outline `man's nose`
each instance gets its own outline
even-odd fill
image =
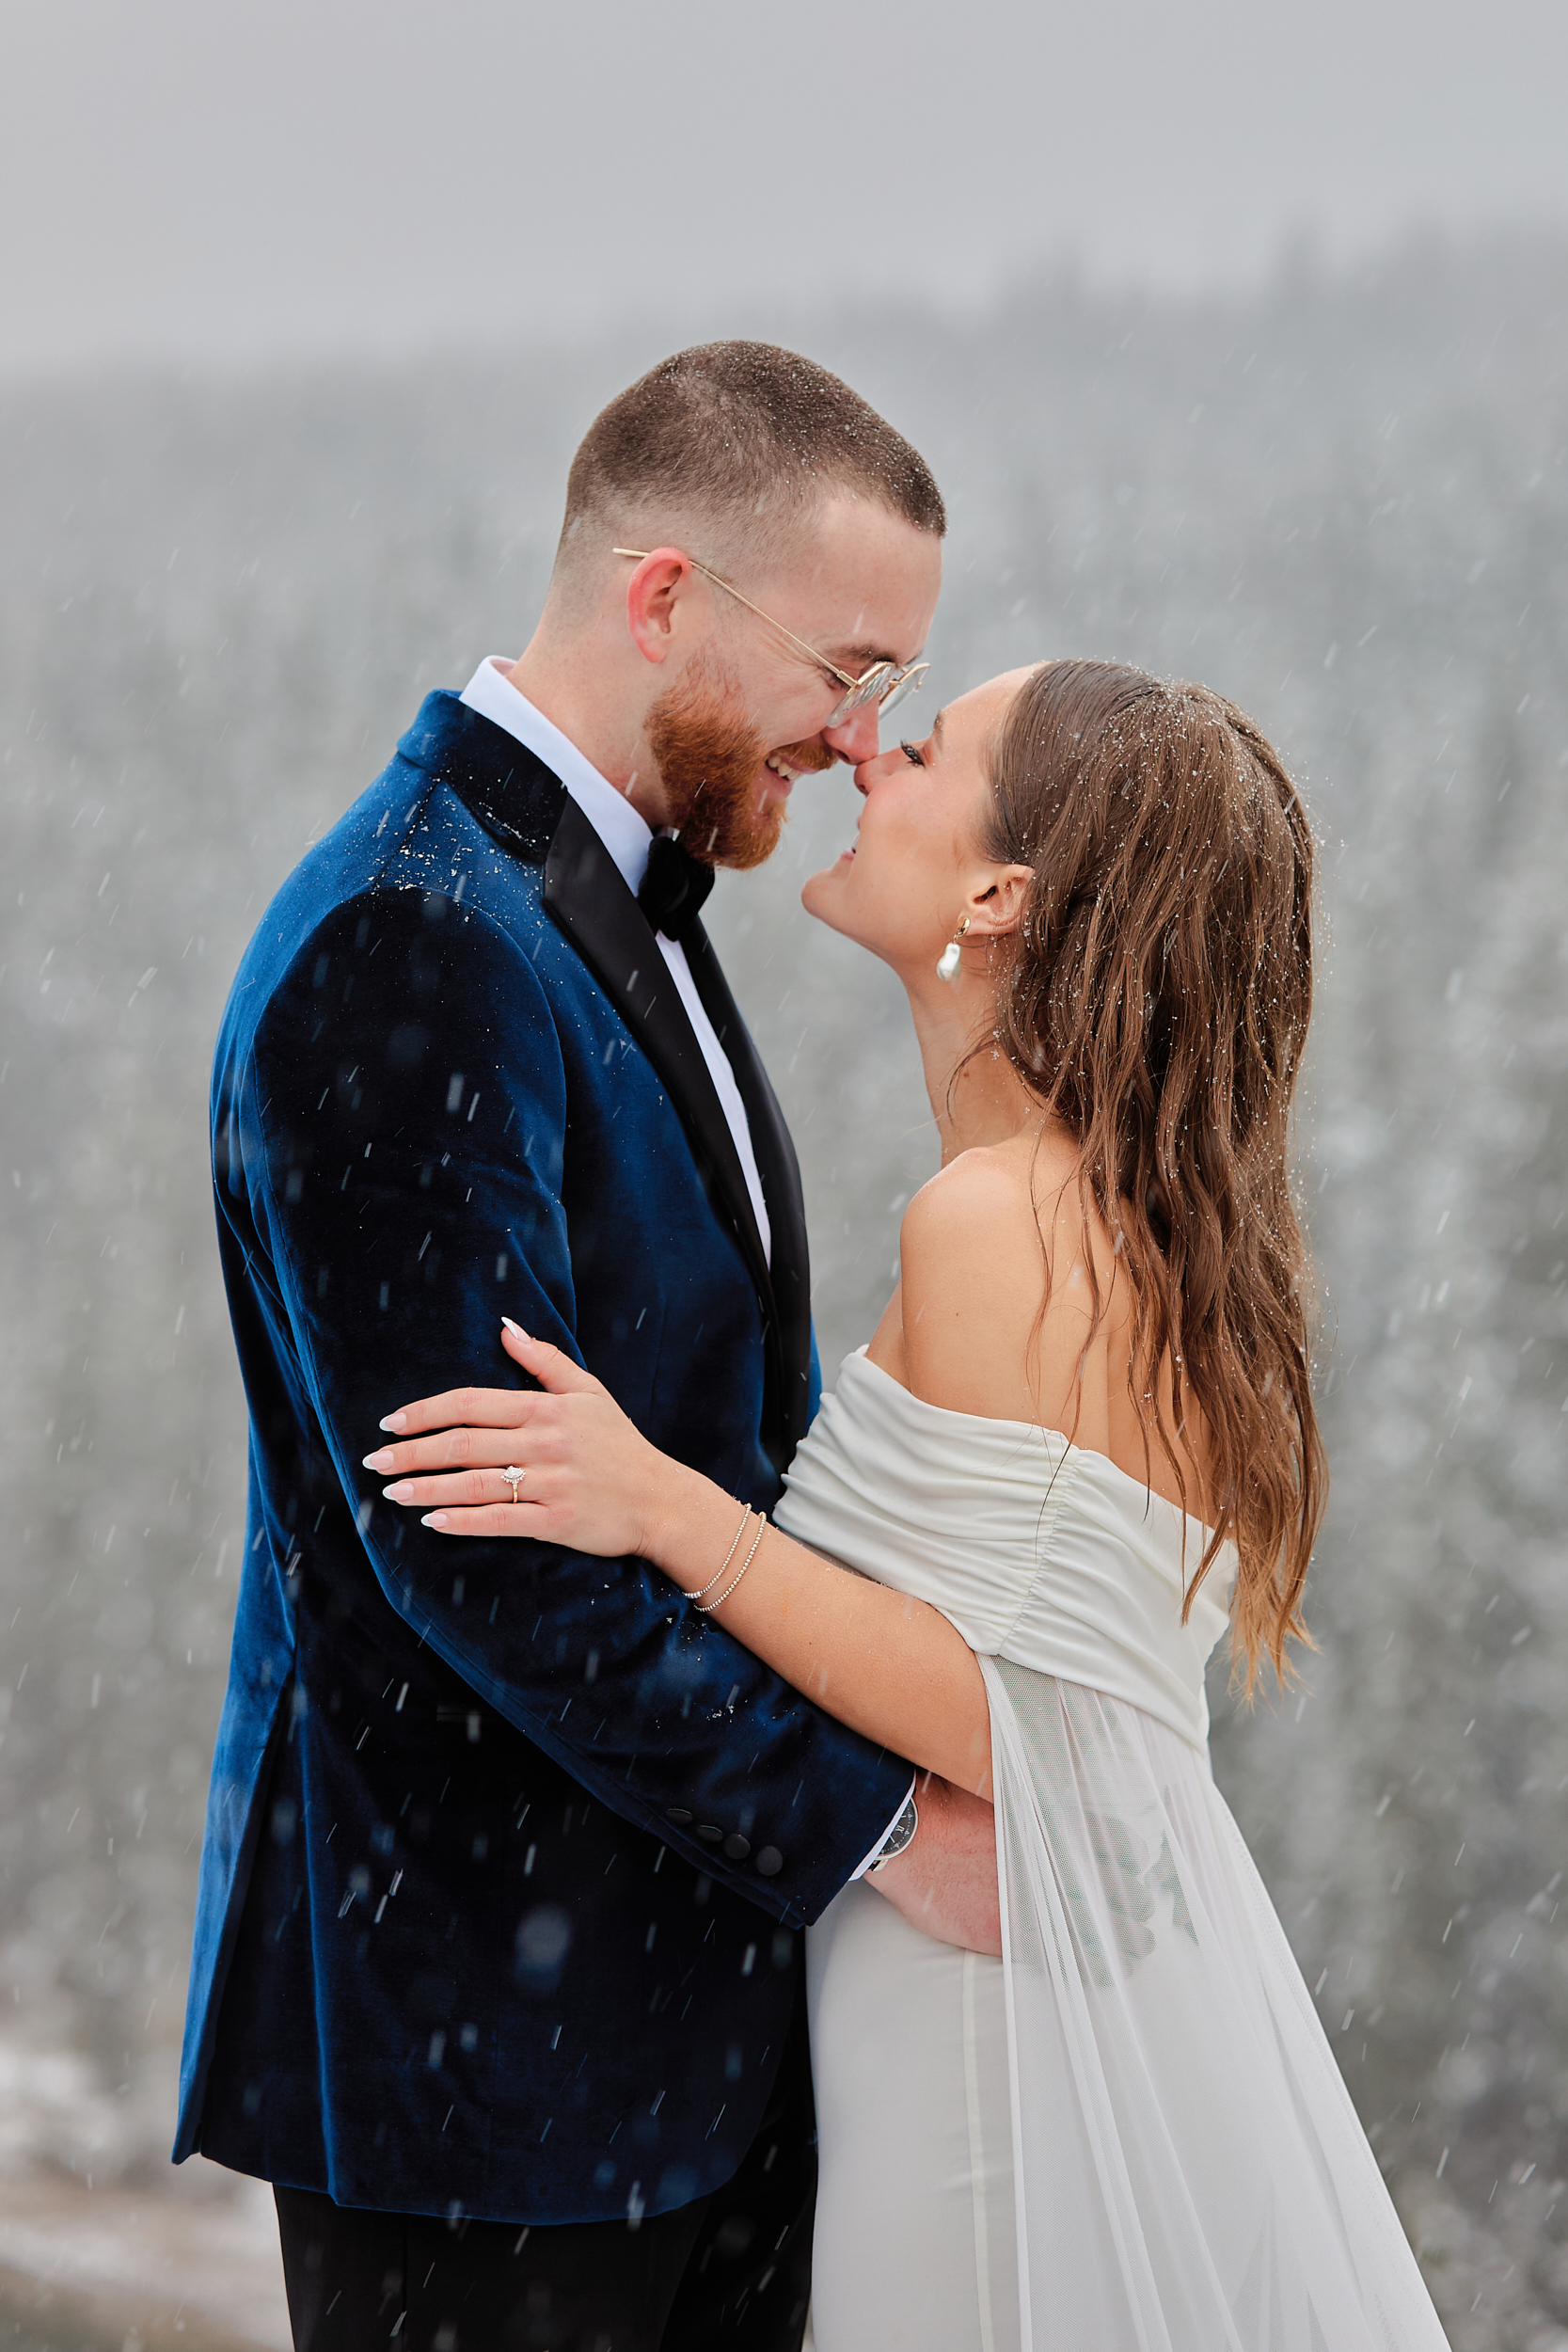
[[[879,748],[879,707],[873,701],[850,714],[841,725],[823,730],[823,740],[847,764],[858,768],[861,764],[877,756]]]

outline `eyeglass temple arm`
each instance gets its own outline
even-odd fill
[[[688,556],[688,560],[709,580],[721,587],[750,611],[778,631],[816,664],[827,669],[846,689],[853,689],[863,682],[841,670],[786,627],[753,603],[715,570],[695,557]],[[646,560],[646,552],[617,547],[612,548],[612,553],[639,561]]]

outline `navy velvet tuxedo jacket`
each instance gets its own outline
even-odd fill
[[[229,2166],[359,2206],[553,2223],[669,2210],[721,2185],[750,2143],[776,2071],[795,1994],[802,1929],[847,1879],[897,1809],[910,1770],[817,1712],[638,1558],[600,1560],[541,1545],[444,1539],[380,1499],[381,1481],[359,1466],[393,1404],[462,1382],[520,1383],[498,1342],[501,1312],[575,1354],[657,1444],[766,1510],[817,1400],[800,1179],[783,1118],[701,928],[688,941],[689,965],[745,1100],[773,1231],[768,1269],[732,1137],[691,1027],[645,918],[589,823],[538,758],[451,693],[429,695],[387,771],[294,871],[255,933],[228,1004],[214,1067],[213,1147],[221,1252],[251,1419],[247,1545],[203,1851],[176,2157],[198,2149]]]

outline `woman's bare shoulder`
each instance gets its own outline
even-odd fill
[[[1042,1398],[1071,1384],[1091,1311],[1089,1288],[1073,1275],[1084,1256],[1084,1212],[1078,1197],[1076,1149],[1048,1133],[963,1153],[915,1196],[905,1214],[901,1236],[903,1362],[909,1386],[928,1402],[999,1418],[1037,1420]]]
[[[1025,1243],[1037,1258],[1042,1245],[1053,1266],[1065,1237],[1070,1258],[1085,1247],[1085,1204],[1078,1185],[1079,1154],[1071,1139],[1051,1129],[961,1153],[913,1196],[905,1213],[900,1237],[908,1272],[908,1253],[912,1252],[934,1272],[947,1263],[972,1274],[1012,1260]],[[1089,1244],[1098,1257],[1101,1237],[1099,1215],[1088,1203]]]
[[[971,1149],[959,1154],[913,1195],[904,1214],[902,1234],[905,1239],[961,1237],[977,1217],[983,1221],[1028,1212],[1030,1195],[1026,1163],[1011,1142],[1002,1145]]]

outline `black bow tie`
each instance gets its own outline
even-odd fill
[[[714,883],[714,869],[694,857],[673,835],[659,835],[652,841],[646,873],[638,893],[638,902],[652,929],[674,940],[681,940],[696,919]]]

